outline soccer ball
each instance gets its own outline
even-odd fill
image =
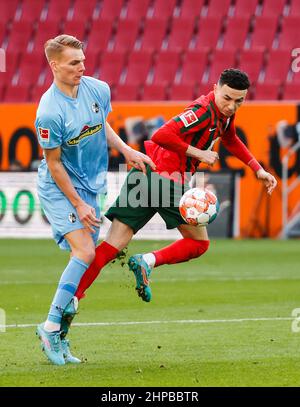
[[[196,226],[200,225],[204,226],[212,222],[216,218],[219,211],[219,203],[216,195],[207,189],[197,188],[192,188],[185,192],[183,196],[181,197],[179,205],[179,210],[182,217],[188,224]]]

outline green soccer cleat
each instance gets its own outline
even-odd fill
[[[71,324],[75,316],[78,312],[77,313],[78,307],[78,300],[76,296],[74,296],[64,310],[62,315],[61,326],[61,338],[64,339],[68,332]]]
[[[75,357],[71,354],[69,340],[65,339],[62,339],[61,341],[63,353],[64,358],[66,363],[69,363],[78,364],[82,362],[79,358]]]
[[[150,302],[152,296],[151,289],[149,285],[149,278],[152,270],[149,266],[144,260],[141,253],[136,255],[131,256],[128,262],[129,268],[134,273],[136,280],[136,290],[138,294],[142,299],[142,300],[146,302]]]
[[[45,331],[44,327],[44,323],[42,323],[37,326],[36,334],[41,341],[41,347],[47,357],[53,364],[58,365],[65,365],[65,360],[63,354],[62,345],[61,343],[60,332],[49,332]]]

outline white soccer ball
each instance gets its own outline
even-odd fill
[[[179,206],[179,210],[182,217],[187,223],[195,226],[200,225],[204,226],[212,222],[216,218],[219,211],[219,203],[217,198],[215,194],[207,189],[197,188],[192,188],[184,193],[180,200]]]

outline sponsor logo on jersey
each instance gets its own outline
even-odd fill
[[[49,142],[50,140],[50,129],[46,129],[44,128],[38,127],[39,136],[42,141],[45,142]]]
[[[194,111],[190,110],[188,110],[179,116],[180,120],[184,123],[185,127],[189,127],[190,126],[198,121],[198,117],[196,115]]]
[[[79,144],[80,141],[85,138],[93,135],[102,129],[103,125],[102,124],[98,124],[96,125],[91,127],[86,125],[87,126],[84,126],[79,135],[79,136],[76,137],[67,141],[67,145],[72,146]]]

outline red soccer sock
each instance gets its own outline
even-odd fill
[[[97,277],[103,267],[117,256],[119,250],[114,247],[106,242],[104,241],[95,249],[95,257],[93,261],[83,275],[81,279],[75,295],[79,300],[85,296],[84,292],[85,292]]]
[[[152,252],[155,256],[156,260],[155,267],[160,266],[164,264],[173,264],[187,261],[191,259],[199,257],[207,251],[209,246],[209,240],[197,240],[189,238],[183,238],[162,249]]]

